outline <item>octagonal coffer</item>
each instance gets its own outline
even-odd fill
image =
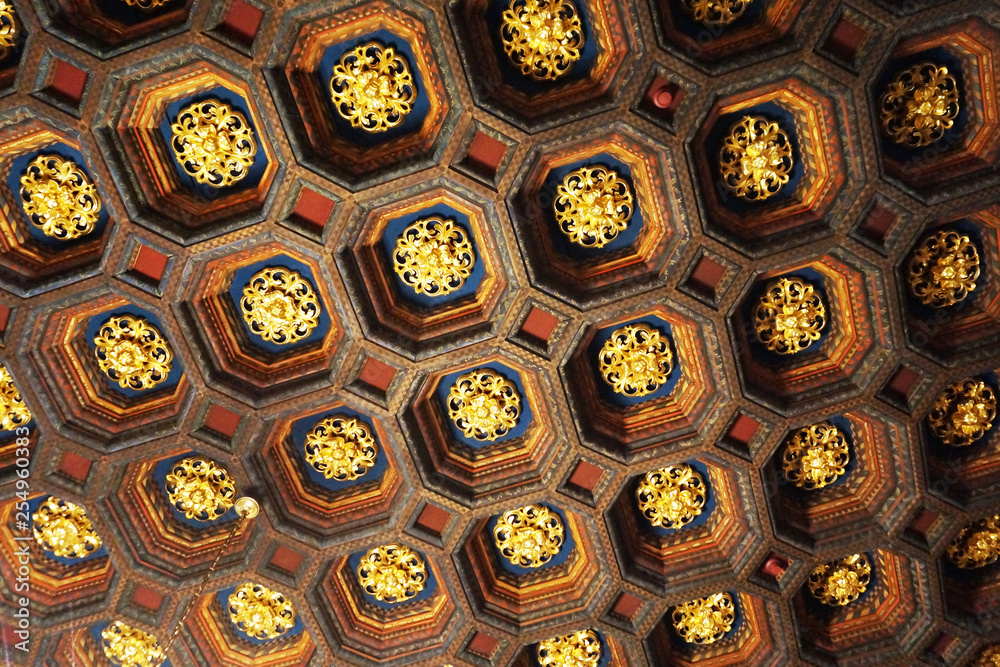
[[[275,42],[287,45],[273,53],[265,70],[298,161],[347,189],[357,190],[428,167],[438,161],[462,111],[433,12],[412,2],[401,5],[380,1],[335,7],[327,3],[315,3],[287,12]]]
[[[678,304],[669,303],[597,323],[579,332],[574,344],[574,350],[560,368],[581,440],[585,445],[617,459],[629,461],[651,457],[666,450],[676,449],[683,441],[697,437],[728,396],[726,377],[711,346],[717,340],[713,325],[707,320]]]
[[[676,167],[670,150],[621,122],[570,142],[560,141],[538,147],[526,159],[522,170],[513,183],[507,204],[527,266],[533,285],[581,308],[655,287],[681,254],[690,236],[689,223],[681,207]]]
[[[437,179],[361,204],[354,213],[336,256],[349,291],[362,297],[351,299],[367,337],[418,360],[493,336],[519,287],[513,272],[507,269],[512,263],[493,204],[465,187],[445,179]]]
[[[976,16],[943,26],[922,26],[918,35],[907,36],[898,43],[869,86],[869,102],[883,176],[918,199],[927,203],[938,202],[993,185],[997,182],[996,165],[1000,155],[998,103],[992,92],[996,89],[995,55],[1000,46],[1000,32]],[[918,93],[933,101],[930,113],[908,116],[905,110]]]
[[[793,414],[804,406],[828,405],[863,391],[888,357],[892,339],[886,320],[886,292],[878,268],[842,249],[812,259],[761,271],[747,284],[729,315],[729,327],[733,345],[738,352],[738,364],[743,391],[749,398],[783,414]]]
[[[407,397],[407,407],[400,417],[399,422],[424,485],[468,506],[492,502],[513,492],[526,493],[539,488],[550,479],[561,459],[560,444],[566,436],[555,420],[551,398],[555,391],[545,369],[504,350],[434,369],[418,380]]]
[[[528,132],[537,132],[569,118],[580,118],[612,107],[644,49],[634,10],[625,3],[615,0],[477,0],[468,1],[451,0],[447,8],[476,104]],[[562,32],[539,29],[551,15],[561,22]]]
[[[382,417],[361,406],[333,398],[280,414],[255,442],[253,452],[249,457],[249,469],[281,518],[280,529],[316,545],[358,537],[362,529],[385,528],[397,519],[412,488],[404,469],[399,462],[399,446]]]
[[[22,295],[36,294],[95,274],[117,224],[114,203],[103,183],[91,149],[76,133],[58,123],[40,117],[35,111],[22,108],[12,111],[0,132],[0,163],[8,177],[0,191],[3,207],[0,217],[0,279],[9,290]],[[50,206],[52,198],[58,198],[60,205]]]
[[[740,87],[717,98],[688,146],[688,154],[694,165],[700,187],[696,189],[706,213],[706,231],[750,255],[759,256],[828,235],[855,200],[863,172],[849,125],[854,109],[854,97],[837,82],[808,67],[799,66],[788,77],[750,89]]]
[[[176,431],[189,403],[193,388],[188,376],[192,368],[186,357],[186,350],[172,320],[163,311],[130,296],[103,287],[54,302],[36,312],[27,352],[46,392],[58,407],[61,418],[56,428],[101,451],[110,451]]]
[[[211,384],[247,403],[259,405],[325,386],[341,362],[347,349],[340,299],[334,298],[327,269],[319,254],[304,246],[266,234],[193,256],[184,271],[186,290],[175,307],[190,340],[207,352],[199,357],[206,364],[205,375]]]
[[[262,97],[249,72],[239,69],[203,47],[189,46],[162,57],[137,63],[114,73],[102,95],[106,114],[95,122],[95,132],[113,171],[118,175],[122,195],[132,220],[182,244],[194,243],[263,220],[271,207],[275,188],[284,172],[268,119],[260,110]]]

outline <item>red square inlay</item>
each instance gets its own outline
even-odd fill
[[[569,484],[588,492],[593,492],[603,478],[605,471],[600,467],[583,460],[580,460],[568,480]]]
[[[476,631],[474,635],[467,645],[467,650],[471,653],[488,659],[492,658],[500,642],[493,637],[483,632]]]
[[[415,523],[421,528],[437,536],[441,536],[452,517],[450,512],[428,502],[422,510]]]
[[[874,240],[880,242],[884,242],[890,231],[897,221],[897,216],[891,211],[876,203],[868,213],[862,225],[862,230],[865,235]]]
[[[0,304],[0,332],[6,331],[9,320],[11,313],[11,309],[7,306],[3,304]]]
[[[232,438],[240,424],[242,416],[218,404],[213,404],[206,415],[203,426],[217,434],[228,438]]]
[[[132,594],[132,602],[138,606],[153,612],[157,612],[163,602],[164,596],[156,591],[141,585],[135,588]]]
[[[134,271],[157,283],[160,282],[166,269],[169,257],[145,245],[140,244],[131,268]]]
[[[367,357],[364,361],[359,375],[359,379],[366,384],[382,392],[386,392],[389,388],[397,372],[396,368],[379,360],[372,357]]]
[[[689,281],[692,287],[715,296],[716,289],[726,271],[725,267],[707,256],[702,256],[691,275]]]
[[[507,151],[508,146],[485,133],[478,130],[470,145],[466,158],[473,166],[484,171],[491,177],[495,175]]]
[[[50,92],[74,104],[79,104],[83,96],[89,76],[87,72],[78,68],[71,64],[59,59],[53,59],[47,87]]]
[[[297,219],[321,229],[326,225],[335,207],[336,203],[332,200],[307,187],[303,187],[300,191],[292,216]]]
[[[827,50],[838,57],[848,61],[854,60],[860,48],[868,38],[868,32],[845,18],[840,17],[830,34],[825,45]]]
[[[655,76],[646,94],[645,101],[657,110],[670,117],[675,113],[683,97],[684,92],[679,85],[660,76]]]
[[[941,516],[938,513],[929,509],[923,509],[918,514],[910,525],[910,530],[924,537]]]
[[[643,603],[641,599],[627,592],[622,592],[619,596],[612,608],[611,613],[618,617],[631,621],[642,607]]]
[[[780,578],[787,569],[789,564],[787,560],[775,554],[771,554],[764,563],[761,568],[761,572],[765,575],[776,580]]]
[[[550,313],[534,305],[521,327],[521,333],[536,339],[544,343],[548,342],[549,338],[556,327],[559,323],[559,319]]]
[[[278,546],[275,550],[270,561],[271,566],[292,575],[295,575],[304,558],[302,554],[284,546]]]
[[[759,422],[748,416],[740,414],[734,421],[726,435],[727,438],[740,444],[744,445],[748,445],[752,440],[761,426]]]
[[[88,476],[93,463],[90,459],[72,452],[64,452],[58,467],[58,472],[67,477],[80,483],[84,483]]]
[[[899,366],[891,378],[886,388],[887,393],[905,401],[908,401],[912,391],[918,382],[920,378],[918,374],[906,366]]]
[[[233,0],[219,28],[234,38],[248,45],[253,42],[265,15],[263,11],[241,0]]]
[[[939,657],[943,658],[951,648],[956,638],[942,632],[938,636],[929,650],[930,653]]]

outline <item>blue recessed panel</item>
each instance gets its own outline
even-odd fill
[[[374,483],[380,480],[387,466],[387,460],[384,452],[385,444],[379,441],[376,431],[369,417],[355,410],[342,406],[319,414],[296,420],[291,427],[291,437],[296,455],[301,458],[303,468],[312,482],[328,490],[337,491],[350,488],[364,484]],[[344,415],[357,419],[368,427],[379,448],[375,460],[375,465],[357,479],[340,481],[333,479],[328,479],[305,460],[305,443],[308,435],[320,421],[335,415]]]
[[[488,362],[474,368],[456,372],[447,375],[442,378],[435,392],[444,418],[454,439],[466,446],[475,449],[482,449],[519,438],[525,434],[533,419],[533,415],[524,386],[518,373],[506,366],[497,362]],[[448,396],[452,386],[460,376],[481,369],[488,369],[502,376],[514,386],[520,398],[520,413],[516,425],[505,435],[493,441],[482,441],[467,437],[458,428],[448,414]]]
[[[673,391],[683,372],[683,362],[678,353],[674,339],[671,324],[657,317],[645,317],[599,329],[587,349],[598,393],[603,400],[613,405],[624,407],[630,407],[669,396]],[[600,373],[599,359],[601,350],[614,331],[629,325],[644,324],[659,331],[666,340],[672,355],[672,368],[667,381],[655,391],[643,396],[625,396],[614,391]]]
[[[556,567],[565,563],[575,548],[575,540],[569,523],[563,510],[547,503],[539,503],[539,505],[545,507],[559,516],[564,528],[564,541],[558,553],[547,563],[537,568],[526,568],[512,563],[494,547],[495,561],[505,570],[515,575],[520,576],[530,575]],[[485,529],[487,540],[494,544],[494,530],[501,515],[493,515],[487,522]]]

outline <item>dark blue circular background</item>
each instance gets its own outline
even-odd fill
[[[228,293],[235,309],[236,317],[251,343],[269,353],[276,354],[298,349],[321,341],[326,335],[331,325],[331,320],[327,305],[322,299],[321,293],[317,287],[317,281],[309,266],[283,253],[238,269],[234,274]],[[283,345],[278,345],[270,341],[266,341],[257,334],[252,331],[242,316],[241,303],[243,289],[256,273],[268,267],[292,269],[299,272],[310,284],[320,306],[319,323],[308,336],[296,342]]]
[[[102,378],[111,389],[130,398],[143,397],[156,392],[171,390],[179,383],[184,371],[175,347],[170,340],[158,317],[153,313],[133,305],[129,304],[93,316],[89,319],[85,335],[87,344],[96,357],[96,347],[94,340],[99,330],[103,324],[113,317],[127,315],[144,318],[159,330],[161,336],[172,353],[171,368],[166,378],[158,384],[148,389],[136,390],[121,387],[117,382],[113,382],[105,373],[101,372]]]
[[[295,611],[295,624],[287,631],[274,639],[261,640],[251,636],[239,629],[235,623],[230,623],[234,631],[241,639],[249,642],[255,646],[262,646],[273,642],[286,640],[299,634],[303,631],[302,612],[288,596],[284,591],[278,591],[285,595],[286,599],[291,602]],[[235,592],[236,588],[245,582],[240,583],[217,592],[214,599],[220,606],[220,617],[231,622],[229,614],[228,597]]]
[[[473,297],[480,285],[485,274],[485,264],[481,256],[468,216],[447,204],[439,204],[392,219],[387,223],[380,240],[380,245],[386,261],[387,271],[392,272],[397,293],[400,297],[417,306],[429,310],[434,309],[446,304],[452,304],[464,299]],[[434,297],[423,294],[417,294],[412,287],[404,283],[395,271],[393,258],[397,240],[409,225],[419,220],[436,217],[442,220],[451,218],[464,231],[472,247],[474,255],[474,262],[471,273],[460,288],[448,294]]]
[[[759,212],[762,208],[771,207],[787,201],[793,197],[805,173],[804,164],[794,116],[780,105],[773,102],[765,102],[739,111],[721,115],[712,128],[707,138],[708,156],[709,164],[714,173],[718,173],[720,165],[720,152],[732,127],[746,116],[762,117],[771,122],[776,122],[789,139],[793,164],[789,177],[789,181],[782,186],[777,193],[762,200],[748,200],[738,196],[723,185],[721,179],[709,187],[717,187],[718,199],[723,206],[738,214],[747,215]]]
[[[167,148],[166,153],[178,176],[182,185],[187,189],[197,193],[205,199],[212,200],[229,195],[234,192],[254,188],[259,184],[268,164],[261,136],[253,121],[253,117],[248,104],[243,97],[222,86],[217,86],[196,95],[186,97],[169,104],[159,128]],[[257,147],[257,151],[244,177],[230,186],[217,188],[199,182],[186,173],[176,158],[172,148],[173,133],[171,127],[183,109],[192,104],[210,100],[215,99],[228,105],[242,114],[247,121],[247,125],[252,131]]]
[[[680,357],[673,339],[671,325],[660,317],[648,316],[602,328],[598,330],[588,347],[588,357],[595,361],[590,365],[594,376],[594,380],[600,397],[610,404],[622,407],[628,407],[670,396],[681,376],[683,361]],[[659,331],[666,339],[673,357],[672,369],[666,382],[655,391],[641,397],[618,394],[604,379],[600,372],[598,360],[602,347],[616,329],[635,324],[645,324]]]
[[[357,411],[343,406],[322,413],[297,420],[292,423],[290,434],[298,455],[301,457],[303,468],[311,481],[324,488],[335,491],[378,481],[382,476],[387,466],[387,460],[384,451],[384,444],[379,440],[371,419],[366,415]],[[307,436],[321,420],[339,414],[355,418],[364,423],[369,429],[378,446],[378,452],[375,459],[375,465],[358,479],[341,481],[327,478],[306,461],[304,448]]]
[[[153,473],[154,479],[163,496],[164,500],[169,507],[175,519],[196,529],[215,528],[238,518],[235,507],[231,507],[221,516],[213,521],[200,521],[188,518],[167,501],[166,482],[166,476],[174,465],[182,459],[195,456],[203,456],[201,454],[192,450],[159,462],[155,467]],[[232,479],[232,471],[226,469]],[[208,460],[214,460],[210,457],[204,456]],[[237,496],[239,490],[237,484]],[[220,463],[215,461],[218,466]]]
[[[605,152],[555,168],[548,174],[542,187],[542,191],[550,195],[551,203],[543,207],[548,234],[555,249],[562,254],[578,260],[585,260],[604,255],[631,246],[639,236],[644,226],[644,220],[639,203],[639,197],[631,169],[627,164]],[[568,174],[582,167],[598,167],[616,171],[620,179],[626,182],[633,196],[633,211],[628,221],[628,226],[614,239],[601,248],[588,248],[570,241],[560,228],[555,216],[554,202],[557,196],[557,188]]]
[[[533,413],[524,386],[518,373],[506,366],[497,362],[488,362],[471,369],[451,373],[443,377],[439,383],[435,392],[442,410],[443,417],[448,426],[453,437],[462,444],[474,449],[484,449],[523,436],[533,419]],[[482,441],[466,437],[449,416],[448,411],[448,396],[451,387],[461,375],[480,369],[489,369],[497,373],[513,384],[520,397],[520,414],[516,425],[504,436],[492,441]]]
[[[45,235],[42,230],[33,224],[21,204],[23,200],[20,193],[20,177],[26,173],[29,164],[40,155],[57,155],[63,159],[74,162],[92,183],[96,184],[81,152],[65,143],[57,142],[18,156],[13,159],[8,173],[7,184],[25,222],[25,227],[33,239],[38,243],[48,247],[61,249],[94,239],[102,234],[110,217],[107,197],[98,189],[98,195],[101,199],[101,208],[95,228],[89,233],[76,239],[63,241]]]
[[[380,29],[328,47],[322,57],[316,74],[323,97],[328,107],[330,116],[338,134],[353,143],[363,146],[374,146],[391,141],[405,135],[419,131],[430,109],[430,100],[412,49],[407,41],[384,29]],[[346,53],[369,42],[375,42],[384,47],[391,47],[404,59],[411,74],[417,97],[409,113],[404,116],[400,124],[383,132],[374,133],[352,126],[350,122],[342,117],[333,102],[330,85],[333,75],[333,68]]]

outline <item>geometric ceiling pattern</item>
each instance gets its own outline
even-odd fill
[[[0,592],[6,665],[428,666],[1000,665],[1000,352],[1000,4],[933,0],[349,0],[0,0],[0,535]]]

